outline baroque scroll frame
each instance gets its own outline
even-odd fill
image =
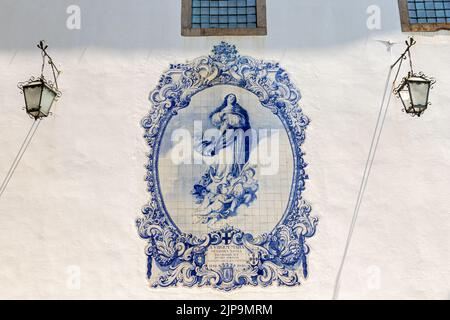
[[[207,286],[227,291],[247,285],[256,286],[268,286],[274,284],[289,286],[300,285],[301,275],[306,279],[308,275],[307,257],[310,250],[305,240],[315,234],[318,219],[310,216],[311,207],[302,197],[307,177],[301,146],[305,140],[305,131],[309,121],[298,105],[301,95],[291,82],[285,70],[277,63],[263,61],[239,54],[235,46],[223,42],[213,47],[212,54],[198,58],[186,64],[172,64],[167,72],[162,75],[156,88],[149,97],[152,104],[149,114],[141,121],[145,132],[144,137],[149,147],[146,181],[150,197],[149,202],[142,208],[142,216],[136,220],[139,236],[147,241],[146,251],[147,259],[147,278],[151,281],[153,263],[162,271],[155,281],[151,283],[151,287],[167,287],[181,285],[189,287],[198,286]],[[282,122],[288,134],[294,157],[294,171],[289,201],[282,218],[271,232],[254,236],[231,226],[210,233],[202,237],[183,233],[172,220],[165,206],[159,184],[158,169],[158,159],[160,144],[168,123],[180,110],[189,106],[192,97],[201,91],[217,85],[230,85],[242,88],[256,95],[262,106],[271,110]],[[248,267],[236,271],[234,264],[224,264],[217,270],[209,269],[205,263],[206,252],[210,246],[230,243],[244,247],[249,253]]]

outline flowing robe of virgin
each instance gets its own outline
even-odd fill
[[[229,176],[236,177],[239,175],[249,159],[250,152],[249,137],[245,138],[245,133],[250,128],[248,114],[243,108],[236,104],[233,106],[228,106],[212,114],[210,118],[213,125],[220,130],[221,135],[213,153],[215,153],[215,163],[211,167],[211,177],[215,184],[226,183]]]

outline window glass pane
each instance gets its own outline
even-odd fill
[[[257,28],[256,4],[256,0],[192,0],[192,24],[193,28]],[[444,6],[442,6],[441,11],[444,11]],[[413,12],[417,9],[413,8]],[[446,18],[445,14],[442,18]],[[426,19],[429,16],[425,15]],[[437,16],[433,16],[434,19]]]
[[[447,23],[450,19],[450,0],[408,0],[408,4],[409,20],[411,24],[430,23]]]

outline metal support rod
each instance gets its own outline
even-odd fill
[[[407,58],[407,54],[410,58],[410,48],[416,43],[412,37],[406,43],[407,47],[400,57],[390,66],[386,81],[384,92],[379,111],[375,128],[373,134],[370,147],[365,166],[353,214],[352,220],[350,225],[345,247],[336,278],[333,293],[333,300],[337,300],[339,296],[342,274],[356,224],[362,202],[369,179],[379,143],[390,104],[395,83],[399,75],[403,61]],[[394,69],[398,64],[398,68],[392,83],[390,81]]]
[[[42,52],[42,57],[43,59],[41,71],[41,76],[43,79],[44,75],[44,70],[46,59],[47,59],[52,69],[53,76],[56,88],[56,89],[60,89],[58,87],[57,79],[61,73],[54,63],[52,58],[47,52],[48,45],[46,44],[44,40],[41,40],[37,46]]]
[[[415,38],[410,37],[409,40],[405,41],[407,47],[403,53],[401,55],[391,66],[392,69],[399,63],[405,59],[406,59],[407,56],[407,54],[410,59],[410,66],[412,70],[412,64],[410,52],[411,47],[415,45],[416,43],[417,42],[413,39]]]
[[[18,152],[11,165],[9,170],[2,183],[0,189],[0,200],[4,193],[9,183],[23,156],[31,142],[31,141],[35,134],[39,126],[41,120],[40,119],[36,119],[33,123],[28,132]]]

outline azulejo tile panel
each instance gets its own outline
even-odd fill
[[[305,131],[309,121],[298,105],[301,95],[291,82],[285,70],[277,63],[262,61],[239,54],[235,46],[222,42],[213,48],[212,53],[185,64],[174,64],[162,75],[158,85],[150,95],[151,106],[149,114],[143,119],[144,136],[149,146],[146,182],[150,198],[137,221],[138,234],[146,240],[147,276],[153,287],[186,286],[208,286],[227,291],[247,285],[264,286],[275,284],[289,286],[299,285],[308,275],[308,255],[310,250],[305,241],[316,233],[317,218],[310,216],[311,207],[302,197],[307,176],[301,147],[305,139]]]

